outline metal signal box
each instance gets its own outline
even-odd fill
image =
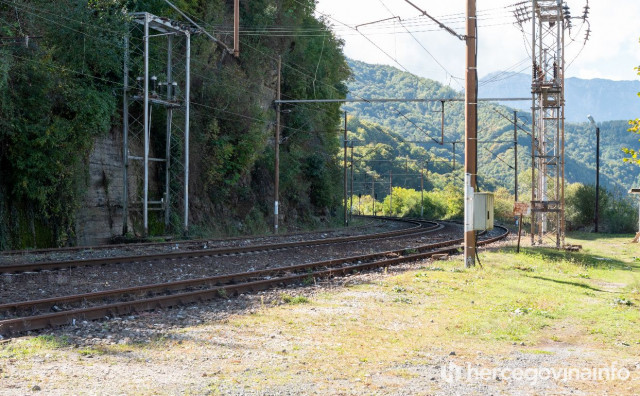
[[[494,197],[492,193],[483,193],[474,193],[474,207],[473,226],[473,230],[490,230],[494,228]]]

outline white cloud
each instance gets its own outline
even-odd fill
[[[319,0],[317,10],[351,26],[391,17],[392,13],[403,18],[407,27],[412,31],[431,30],[427,32],[415,34],[420,44],[409,35],[400,24],[389,21],[360,29],[390,56],[385,54],[357,33],[335,22],[336,30],[345,40],[345,53],[350,57],[372,63],[381,63],[399,67],[391,58],[396,58],[398,62],[415,74],[445,82],[450,80],[449,75],[464,77],[465,44],[429,23],[426,17],[419,17],[419,12],[402,0]],[[574,20],[573,34],[576,38],[576,42],[567,45],[566,57],[568,62],[580,54],[567,70],[567,75],[587,78],[632,79],[636,78],[633,67],[640,65],[640,28],[635,21],[640,13],[640,0],[591,1],[590,23],[592,32],[586,46],[581,52],[586,26],[578,33],[581,20]],[[527,58],[529,49],[523,34],[512,24],[516,20],[505,8],[516,0],[477,0],[479,14],[479,76],[506,69]],[[464,35],[464,15],[466,11],[466,0],[443,1],[411,0],[417,5],[460,33]],[[586,0],[567,0],[573,16],[581,16]],[[529,72],[530,61],[521,63],[512,70]],[[421,45],[429,51],[442,66],[437,64]],[[530,33],[527,26],[525,37]],[[456,84],[451,84],[455,88],[461,88]]]

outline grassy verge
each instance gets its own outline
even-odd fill
[[[254,315],[236,317],[230,324],[239,329],[249,329],[261,337],[276,333],[284,334],[289,366],[296,372],[312,372],[329,383],[344,379],[359,379],[364,382],[382,367],[403,378],[415,375],[401,367],[408,365],[433,363],[434,356],[447,355],[451,352],[474,359],[478,353],[502,359],[513,351],[542,356],[559,354],[566,350],[579,354],[583,351],[603,360],[636,358],[640,353],[640,262],[633,256],[640,255],[637,245],[629,244],[631,236],[606,236],[597,240],[592,234],[574,234],[567,243],[583,245],[583,251],[576,253],[525,247],[519,255],[510,247],[480,252],[485,269],[464,270],[461,258],[430,264],[416,271],[409,271],[371,283],[348,286],[340,291],[318,295],[302,307],[288,305],[265,309]],[[285,381],[284,373],[273,373],[273,377]]]

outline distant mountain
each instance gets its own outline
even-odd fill
[[[353,139],[360,140],[365,144],[383,143],[387,146],[374,149],[385,153],[382,159],[400,161],[399,168],[411,168],[401,158],[423,161],[427,158],[437,161],[430,165],[430,170],[444,175],[450,172],[453,164],[453,144],[440,145],[441,125],[441,102],[427,103],[404,102],[400,103],[349,103],[344,106],[349,115],[368,122],[364,124],[353,123]],[[595,184],[595,131],[586,120],[586,115],[592,113],[601,129],[601,184],[609,190],[627,191],[631,187],[640,184],[640,167],[623,162],[622,147],[638,147],[638,136],[627,131],[627,120],[605,121],[604,112],[591,111],[582,113],[578,123],[566,123],[566,175],[568,183],[578,182],[586,184]],[[511,108],[495,103],[481,102],[478,111],[479,138],[478,159],[481,180],[490,191],[490,185],[503,185],[512,191],[514,176],[512,166],[514,161],[512,112]],[[371,64],[350,60],[349,64],[353,72],[353,78],[349,83],[350,96],[369,98],[450,98],[461,97],[460,93],[435,81],[419,77],[389,66]],[[464,108],[462,102],[447,102],[445,106],[444,142],[461,142],[464,135]],[[530,168],[531,139],[525,132],[518,132],[519,171],[524,172]],[[459,173],[463,160],[463,144],[456,143],[456,168]],[[390,170],[377,163],[367,163],[370,170],[382,174]],[[531,118],[530,114],[519,113],[520,120],[528,131]],[[484,92],[482,96],[523,96],[522,92],[492,94]],[[640,117],[640,99],[633,95],[627,102],[637,102],[638,113],[627,118]],[[396,143],[381,140],[380,133],[396,136]],[[597,91],[593,84],[585,98]],[[510,80],[508,84],[516,86],[513,82],[518,80]],[[372,135],[373,130],[382,131]]]
[[[640,81],[629,80],[625,81],[617,81],[601,79],[581,79],[572,77],[565,80],[565,93],[566,99],[565,114],[567,122],[584,122],[589,113],[598,121],[626,120],[640,117],[640,99],[637,95],[640,90]],[[531,76],[527,74],[502,72],[497,72],[488,75],[480,80],[479,87],[479,97],[530,97]],[[509,102],[501,103],[510,106]],[[526,108],[531,105],[521,105]]]

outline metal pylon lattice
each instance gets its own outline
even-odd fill
[[[564,152],[564,69],[565,65],[564,52],[564,38],[568,17],[568,8],[559,0],[532,0],[532,58],[533,62],[532,85],[532,160],[531,239],[532,246],[546,244],[550,239],[558,249],[564,245],[565,221],[564,187],[565,183],[564,167],[565,163]]]
[[[190,39],[195,30],[190,26],[143,12],[131,14],[130,28],[125,40],[123,111],[123,160],[124,164],[123,215],[123,235],[131,231],[148,237],[150,224],[164,224],[165,233],[173,226],[182,227],[186,234],[189,224],[189,168],[190,62]]]

